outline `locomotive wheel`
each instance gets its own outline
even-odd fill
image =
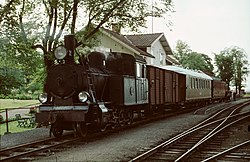
[[[57,138],[62,136],[63,132],[63,130],[58,124],[55,124],[51,125],[51,131],[56,138],[57,136]]]
[[[103,132],[105,132],[108,126],[106,123],[105,125],[101,127],[100,131]]]
[[[123,126],[125,123],[125,113],[123,109],[122,108],[119,112],[119,121],[118,122],[120,123],[117,123],[121,126]]]
[[[112,113],[112,117],[113,121],[112,129],[116,128],[119,124],[119,114],[118,109],[114,109]]]
[[[132,124],[133,120],[133,111],[128,111],[127,114],[128,120],[127,124],[129,125]]]
[[[76,125],[76,131],[77,135],[81,137],[85,137],[87,134],[87,128],[85,123],[83,122],[77,122]]]

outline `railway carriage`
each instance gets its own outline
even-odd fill
[[[184,90],[185,83],[183,82],[185,77],[183,74],[180,74],[173,71],[164,69],[164,68],[151,65],[147,65],[147,76],[149,83],[149,103],[152,110],[157,111],[158,108],[169,108],[173,109],[177,107],[179,103],[181,103],[185,101],[185,88]]]
[[[162,68],[166,69],[167,70],[172,71],[183,77],[180,77],[179,86],[180,91],[182,100],[183,101],[186,103],[197,102],[208,102],[211,100],[212,96],[211,90],[212,78],[204,73],[186,69],[176,66],[163,66]]]
[[[212,93],[212,97],[213,101],[223,101],[228,99],[227,96],[228,98],[227,93],[228,95],[227,87],[225,82],[218,78],[212,77],[213,78],[212,85],[212,89],[211,87],[212,92],[210,93]]]

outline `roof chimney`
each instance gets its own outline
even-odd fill
[[[121,28],[121,26],[117,23],[113,23],[112,26],[112,31],[120,34]]]

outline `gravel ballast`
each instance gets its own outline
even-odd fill
[[[109,135],[103,138],[90,142],[82,143],[78,145],[74,145],[70,148],[66,148],[62,151],[57,152],[53,152],[48,153],[48,156],[35,160],[39,162],[45,161],[52,162],[60,161],[64,162],[73,161],[127,161],[131,159],[140,153],[144,152],[161,141],[168,139],[175,135],[184,131],[198,123],[203,120],[209,116],[209,114],[200,114],[188,113],[167,118],[167,119],[143,125],[139,127],[134,128]],[[40,139],[49,138],[49,128],[39,128],[33,130],[20,133],[6,134],[8,135],[1,136],[1,148],[4,148],[17,145],[23,143],[29,142]]]
[[[37,161],[71,161],[127,161],[138,154],[139,152],[143,152],[148,149],[153,145],[155,145],[160,141],[167,139],[189,128],[207,117],[206,115],[201,115],[185,114],[163,120],[141,126],[139,128],[135,128],[110,135],[102,139],[80,145],[74,148],[67,149],[61,152],[56,152],[52,155],[48,157],[43,158]]]

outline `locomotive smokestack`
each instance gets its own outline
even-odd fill
[[[64,41],[66,49],[70,50],[74,50],[76,45],[76,40],[74,35],[65,35],[64,37]]]
[[[77,42],[74,36],[75,35],[66,35],[64,36],[64,40],[65,48],[67,49],[67,53],[66,60],[65,58],[66,63],[74,63],[74,49],[76,48],[76,44]]]

